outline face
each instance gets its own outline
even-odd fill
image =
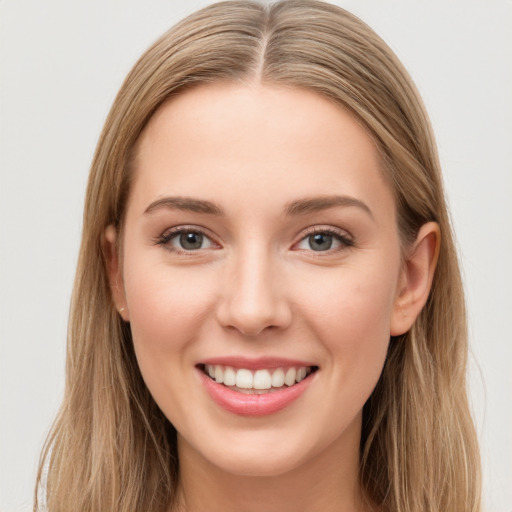
[[[350,114],[317,94],[299,89],[221,84],[197,87],[171,100],[159,109],[140,138],[135,165],[135,178],[128,202],[119,269],[113,271],[118,282],[116,300],[132,330],[134,346],[142,375],[157,404],[177,429],[180,444],[219,468],[244,475],[276,475],[292,470],[334,449],[358,451],[362,408],[378,380],[396,319],[404,279],[393,195],[383,176],[375,144]]]

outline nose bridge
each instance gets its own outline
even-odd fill
[[[243,334],[249,336],[254,336],[269,328],[285,327],[290,321],[291,313],[285,297],[277,259],[268,247],[254,240],[246,243],[239,251],[235,251],[228,266],[225,278],[225,287],[218,310],[219,321],[223,326],[235,328]]]

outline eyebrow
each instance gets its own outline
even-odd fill
[[[373,218],[373,214],[370,208],[362,201],[353,197],[344,195],[330,195],[326,196],[312,197],[294,201],[286,205],[285,210],[285,215],[301,215],[324,210],[338,206],[345,207],[356,207],[361,209],[371,217]]]
[[[339,206],[344,207],[356,207],[361,209],[373,218],[373,214],[369,207],[362,201],[353,197],[344,195],[330,195],[305,198],[287,203],[283,211],[286,216],[292,216],[303,215],[328,209]],[[219,216],[225,216],[225,212],[221,207],[210,201],[197,199],[189,197],[173,196],[169,196],[157,200],[153,202],[145,209],[144,213],[148,214],[161,209],[168,209],[193,212],[198,213]]]
[[[148,214],[160,209],[173,209],[198,213],[221,216],[225,215],[223,211],[220,207],[209,201],[196,199],[188,197],[165,197],[155,201],[147,207],[144,213]]]

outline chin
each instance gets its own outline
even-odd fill
[[[224,472],[239,476],[248,477],[258,477],[262,478],[269,477],[276,477],[291,472],[300,466],[300,461],[297,456],[297,452],[289,454],[273,454],[260,452],[259,454],[242,454],[238,453],[228,458],[223,457],[222,459],[211,462]]]
[[[291,442],[286,442],[286,438],[272,439],[272,435],[268,432],[263,436],[256,435],[252,432],[248,435],[240,435],[224,436],[209,440],[202,438],[193,448],[181,435],[179,440],[180,460],[185,451],[194,453],[193,457],[197,463],[201,459],[209,464],[212,469],[216,468],[223,472],[234,475],[250,477],[276,477],[293,471],[315,455],[313,447],[308,448],[305,440],[296,439]]]

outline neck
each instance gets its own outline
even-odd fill
[[[178,505],[172,512],[238,512],[242,510],[246,512],[309,512],[313,511],[332,512],[360,512],[365,510],[358,481],[360,425],[357,421],[352,428],[353,432],[347,431],[324,451],[309,459],[304,463],[283,474],[268,476],[247,476],[230,473],[207,460],[179,435],[178,442],[180,465],[180,484]]]

